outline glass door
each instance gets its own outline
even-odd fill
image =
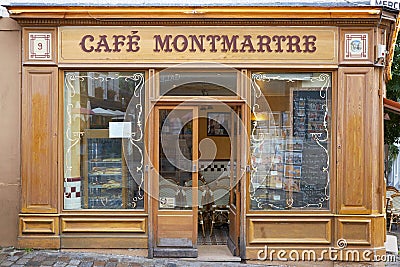
[[[241,200],[240,193],[241,185],[240,181],[244,174],[244,168],[242,168],[242,159],[241,154],[243,150],[242,148],[244,141],[241,139],[244,137],[242,131],[245,129],[242,121],[241,106],[237,106],[232,108],[231,116],[232,128],[230,135],[231,143],[231,156],[229,169],[230,175],[230,194],[229,217],[229,238],[227,243],[230,250],[234,256],[239,256],[240,252],[239,242],[240,234],[240,214]]]
[[[158,173],[158,177],[154,184],[154,207],[156,223],[155,222],[156,244],[155,251],[164,248],[196,248],[197,230],[198,195],[197,188],[198,184],[197,177],[198,168],[197,164],[198,152],[198,134],[197,107],[164,107],[157,107],[155,117],[156,127],[155,140],[157,143],[155,147],[155,166]]]

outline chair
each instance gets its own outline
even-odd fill
[[[391,195],[391,201],[390,218],[389,231],[391,231],[392,224],[394,223],[398,224],[400,222],[399,217],[400,219],[400,193],[396,193]]]
[[[229,224],[229,188],[225,187],[217,187],[212,191],[214,200],[214,204],[212,206],[212,217],[210,235],[211,236],[213,231],[214,225],[218,222],[222,224],[225,223]]]
[[[398,189],[392,186],[387,186],[386,189],[386,198],[389,199],[390,199],[393,194],[398,193],[400,192],[397,190]]]
[[[203,205],[203,191],[199,189],[198,192],[198,221],[202,228],[202,232],[204,238],[205,236],[204,214]]]
[[[396,187],[392,186],[386,186],[386,198],[389,199],[392,197],[390,196],[396,193],[400,193],[400,192]]]
[[[199,187],[202,186],[206,185],[206,181],[205,181],[203,176],[200,176],[198,180],[198,185]],[[188,187],[192,187],[192,181],[193,183],[192,179],[190,180],[186,182],[185,181],[185,186]]]
[[[226,176],[219,178],[215,181],[217,181],[217,185],[215,186],[220,187],[230,188],[230,177]]]
[[[161,184],[159,185],[167,185],[174,186],[179,185],[177,181],[175,179],[171,178],[162,178],[164,179],[160,179],[159,183]]]
[[[199,189],[198,192],[198,223],[201,225],[203,237],[205,237],[205,230],[204,219],[203,212],[204,214],[203,205],[203,191]],[[188,188],[185,190],[186,202],[187,203],[186,207],[192,207],[193,205],[192,196],[193,198],[192,192],[192,188]]]
[[[386,213],[388,218],[390,218],[391,208],[392,204],[391,203],[391,196],[394,194],[399,193],[399,192],[395,187],[391,186],[387,186],[386,189]]]

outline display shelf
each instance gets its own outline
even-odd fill
[[[95,164],[100,164],[98,165],[105,164],[110,164],[121,163],[121,160],[117,161],[95,161],[91,160],[93,161],[89,161],[90,163]]]
[[[116,187],[104,187],[104,185],[89,185],[89,189],[107,189],[105,190],[110,189],[122,189],[123,187],[121,185]]]
[[[89,209],[113,209],[126,208],[128,205],[128,177],[129,175],[122,152],[122,142],[120,138],[108,138],[108,129],[86,129],[84,136],[84,148],[88,149],[84,155],[84,180],[83,185],[84,189],[83,206]]]
[[[122,173],[116,174],[93,174],[89,173],[88,175],[89,177],[96,176],[115,176],[119,177],[123,174]]]

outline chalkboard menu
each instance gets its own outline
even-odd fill
[[[298,90],[292,89],[293,117],[293,136],[303,138],[307,140],[311,140],[313,138],[313,134],[317,134],[324,139],[326,138],[326,129],[324,125],[324,121],[328,119],[327,115],[327,100],[323,98],[325,93],[318,90],[304,90],[306,89]]]
[[[251,147],[252,157],[251,162],[252,166],[251,179],[251,205],[253,209],[274,209],[278,210],[293,209],[328,209],[329,199],[329,120],[330,104],[325,91],[310,89],[298,90],[292,88],[290,97],[291,105],[291,110],[278,113],[273,111],[269,116],[258,116],[266,120],[258,120],[253,122],[252,140]]]

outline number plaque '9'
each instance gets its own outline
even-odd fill
[[[32,60],[50,60],[52,59],[51,50],[51,37],[52,39],[51,33],[29,33],[29,59]]]

